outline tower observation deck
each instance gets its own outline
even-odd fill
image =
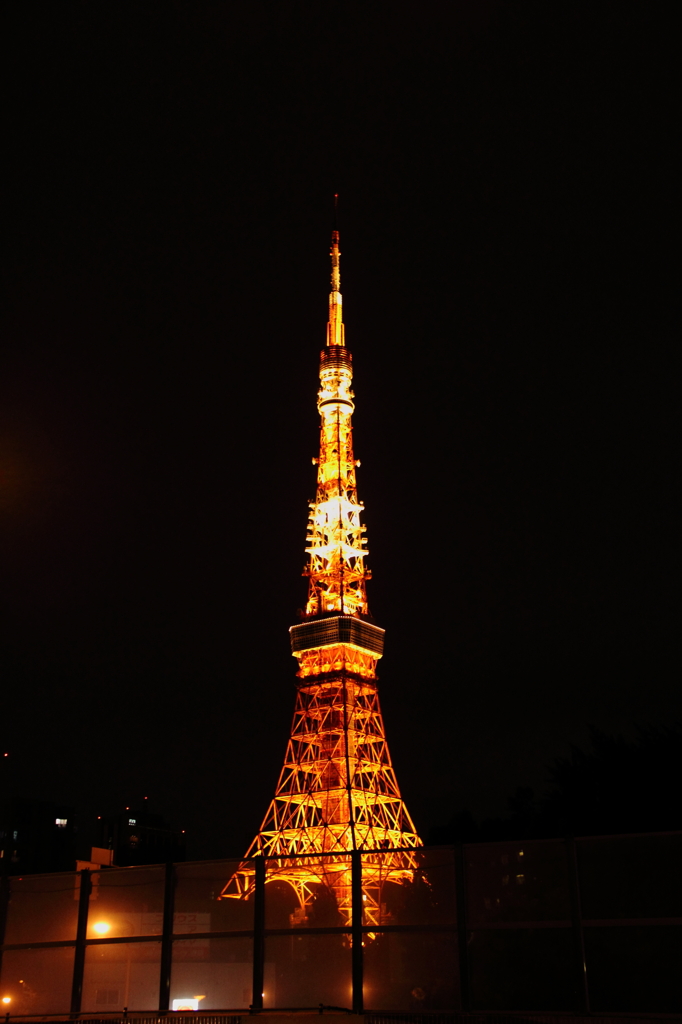
[[[380,850],[375,863],[365,856],[362,880],[365,920],[370,925],[379,919],[382,885],[413,878],[414,856],[409,850],[422,845],[400,793],[388,749],[378,696],[376,666],[383,653],[384,631],[369,617],[366,588],[369,579],[363,505],[358,499],[352,429],[352,356],[345,344],[340,277],[339,232],[334,229],[331,242],[331,283],[326,348],[321,352],[317,406],[320,417],[320,440],[315,501],[310,503],[304,575],[308,577],[308,599],[302,621],[290,628],[292,654],[298,661],[298,684],[292,728],[276,790],[260,829],[245,856],[268,858],[268,880],[286,881],[295,889],[300,907],[297,918],[304,922],[307,908],[321,885],[334,895],[340,915],[350,923],[352,910],[349,852]],[[245,898],[254,890],[254,862],[245,860],[222,891],[222,897]]]

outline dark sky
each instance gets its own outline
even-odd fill
[[[671,77],[661,5],[472,1],[404,6],[384,3],[20,3],[4,7],[10,59],[5,157],[6,290],[0,380],[3,691],[0,722],[7,793],[68,800],[94,816],[146,797],[189,835],[192,857],[238,854],[253,837],[273,793],[293,711],[295,669],[286,633],[306,595],[301,568],[317,438],[317,359],[325,337],[332,192],[340,192],[343,306],[356,375],[355,444],[371,554],[370,606],[388,636],[380,687],[389,742],[405,798],[422,835],[466,806],[477,816],[505,813],[508,796],[521,784],[543,791],[546,764],[586,740],[588,725],[631,734],[636,724],[664,725],[682,716],[671,634],[677,583],[671,507],[673,206]]]

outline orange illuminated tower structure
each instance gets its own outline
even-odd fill
[[[411,878],[414,856],[408,849],[422,845],[401,796],[387,746],[377,690],[376,665],[383,652],[384,631],[369,617],[366,590],[370,573],[365,564],[367,555],[362,503],[358,499],[352,437],[352,357],[345,345],[339,261],[339,233],[333,230],[331,248],[331,287],[326,347],[320,355],[320,384],[317,405],[321,420],[316,499],[310,507],[304,575],[309,577],[308,601],[302,621],[290,629],[292,652],[299,664],[297,694],[291,733],[275,795],[246,857],[268,857],[268,879],[290,882],[300,902],[299,919],[305,919],[306,908],[320,884],[332,891],[343,919],[351,921],[351,876],[348,852],[403,850],[363,856],[362,885],[366,923],[379,923],[382,884]],[[245,861],[221,895],[242,898],[253,890],[254,867]],[[297,859],[297,854],[339,854],[335,857]]]

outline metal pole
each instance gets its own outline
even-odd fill
[[[253,964],[253,981],[251,1013],[260,1012],[263,1008],[264,963],[265,953],[265,891],[266,869],[265,858],[261,856],[254,858],[255,876],[254,915]]]
[[[159,1012],[164,1014],[169,1010],[172,963],[172,953],[174,913],[175,879],[175,869],[173,863],[167,863],[165,867],[163,917],[161,948],[160,983],[159,994]]]
[[[72,1015],[80,1013],[81,1007],[85,958],[89,902],[92,886],[90,869],[83,869],[80,873],[80,893],[78,911],[76,941],[72,984],[71,1007],[70,1011]]]
[[[470,995],[468,949],[468,934],[466,916],[466,890],[464,854],[463,844],[457,843],[454,848],[456,917],[457,925],[460,996],[460,1008],[462,1012],[468,1012],[470,1008]]]
[[[566,841],[567,864],[574,944],[574,974],[577,984],[578,1001],[577,1010],[582,1013],[590,1013],[590,1005],[582,918],[576,847],[575,840],[570,836]]]
[[[352,1005],[353,1013],[360,1014],[364,1013],[363,983],[364,959],[362,938],[363,914],[362,871],[361,852],[356,850],[351,853],[351,882],[352,916],[351,926],[352,930]]]

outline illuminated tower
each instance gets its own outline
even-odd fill
[[[333,892],[341,915],[351,922],[351,883],[347,852],[413,848],[422,845],[402,799],[388,750],[378,697],[376,665],[383,652],[384,630],[375,625],[368,613],[365,527],[361,523],[363,505],[358,499],[352,437],[352,357],[345,345],[339,261],[339,233],[333,230],[331,248],[331,286],[326,346],[320,357],[320,384],[317,405],[321,419],[316,498],[310,508],[304,575],[309,577],[308,601],[302,621],[290,629],[292,652],[299,664],[297,694],[291,733],[275,795],[247,855],[269,857],[268,878],[289,881],[298,895],[301,919],[317,886],[324,885]],[[363,894],[367,923],[378,923],[382,883],[411,877],[414,858],[408,851],[363,858]],[[222,896],[243,897],[253,889],[253,869],[245,862],[224,889]],[[294,859],[298,854],[341,853],[341,857]]]

